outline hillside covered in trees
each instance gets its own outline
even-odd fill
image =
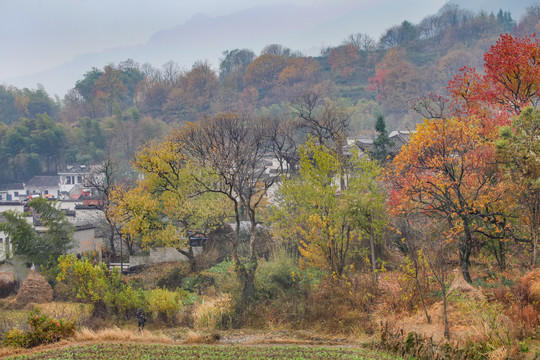
[[[411,107],[414,101],[430,94],[445,95],[448,82],[463,66],[478,67],[483,63],[482,56],[502,33],[508,32],[521,36],[534,33],[540,16],[538,8],[532,8],[517,22],[509,12],[501,11],[496,14],[473,13],[453,5],[446,5],[436,14],[427,17],[418,24],[406,22],[390,27],[377,41],[364,34],[352,34],[339,45],[323,50],[319,57],[305,57],[297,51],[275,44],[266,46],[259,55],[248,49],[225,49],[217,72],[206,62],[197,62],[187,71],[181,71],[181,65],[172,60],[159,68],[130,60],[88,70],[63,99],[52,99],[45,88],[19,89],[6,85],[0,86],[0,155],[3,166],[0,170],[0,183],[24,182],[36,175],[53,174],[67,164],[87,164],[100,162],[107,156],[112,156],[127,166],[141,145],[154,138],[160,138],[174,127],[221,112],[232,112],[245,115],[260,114],[285,118],[295,117],[289,106],[307,91],[315,90],[348,111],[350,115],[350,130],[347,137],[372,136],[374,129],[375,117],[383,114],[390,130],[411,129],[422,119]]]

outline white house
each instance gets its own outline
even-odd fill
[[[66,170],[58,172],[59,180],[59,198],[66,199],[78,198],[84,190],[86,188],[90,185],[84,180],[91,174],[89,170],[84,164],[79,166],[68,166]]]
[[[6,221],[2,214],[5,211],[12,210],[10,211],[24,212],[24,203],[20,201],[0,201],[0,224]],[[9,239],[4,232],[0,230],[0,262],[6,259],[7,255],[11,250],[11,245],[10,247]],[[32,218],[28,216],[27,220],[30,224],[32,222]]]
[[[23,183],[17,183],[11,184],[0,188],[0,201],[19,201],[27,198],[26,197],[25,185]]]
[[[78,211],[70,209],[63,209],[66,213],[68,221],[75,226],[74,239],[74,246],[69,252],[78,254],[84,252],[94,251],[101,257],[102,238],[96,235],[96,228],[99,220],[102,213],[96,210],[95,211],[87,210]],[[5,211],[10,210],[23,213],[25,210],[25,203],[18,201],[5,201],[0,203],[0,223],[7,221],[1,214]],[[4,232],[0,231],[0,261],[5,260],[8,254],[11,250],[9,239]],[[32,224],[35,230],[39,232],[47,230],[41,225],[39,221],[32,216],[28,216],[26,219],[28,223]]]
[[[60,190],[59,181],[59,176],[35,176],[28,181],[24,186],[26,194],[29,196],[27,197],[39,196],[55,198],[59,197]]]

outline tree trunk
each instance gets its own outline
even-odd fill
[[[472,283],[472,280],[470,275],[469,266],[470,251],[468,252],[462,252],[460,248],[461,264],[461,266],[462,274],[466,282],[471,283]]]
[[[255,296],[255,283],[254,285],[255,269],[244,269],[241,278],[243,289],[242,287],[241,300],[238,311],[240,312],[236,311],[240,314],[250,305],[253,300]]]
[[[417,265],[415,265],[416,269],[415,274],[415,280],[419,296],[420,296],[421,302],[427,319],[427,323],[430,324],[431,324],[431,319],[428,313],[424,298],[421,288],[418,278],[418,274]]]
[[[538,232],[539,231],[535,230],[533,232],[533,254],[532,263],[532,267],[534,267],[536,266],[537,258],[538,238]]]
[[[109,240],[111,249],[112,256],[114,260],[115,262],[116,260],[116,253],[114,241],[115,235],[115,229],[113,224],[109,223],[110,231],[110,236]]]
[[[535,267],[537,262],[538,243],[539,237],[539,218],[538,220],[540,210],[538,204],[539,200],[535,200],[531,212],[532,214],[530,222],[531,226],[531,230],[533,241],[533,248],[532,267]]]
[[[473,241],[471,231],[470,233],[469,223],[464,218],[464,234],[465,238],[462,241],[459,246],[460,258],[460,262],[462,273],[464,278],[467,283],[473,283],[471,278],[469,269],[470,261],[470,257],[472,250],[472,245]]]
[[[376,270],[376,260],[375,255],[374,238],[373,229],[372,218],[370,215],[370,245],[371,255],[372,271],[374,283],[378,283],[378,276]]]
[[[443,308],[444,328],[444,337],[448,340],[450,340],[450,333],[448,320],[447,311],[447,294],[444,282],[441,284],[441,288],[443,297]],[[441,276],[443,276],[442,273]]]

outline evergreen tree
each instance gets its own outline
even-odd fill
[[[384,116],[379,115],[376,120],[375,129],[378,135],[373,141],[373,148],[371,152],[371,156],[372,158],[381,162],[385,162],[388,157],[390,149],[393,145],[393,142],[390,138],[386,129],[386,125],[385,123]]]

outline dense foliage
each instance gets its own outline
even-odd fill
[[[157,281],[168,289],[148,288],[86,258],[60,256],[56,277],[71,298],[92,304],[95,316],[114,315],[129,318],[139,306],[164,322],[184,321],[195,328],[219,328],[240,324],[311,326],[349,334],[360,328],[368,334],[376,330],[374,311],[385,314],[422,308],[422,318],[431,323],[434,309],[441,313],[446,340],[454,336],[448,312],[468,314],[470,327],[481,329],[479,350],[516,351],[520,341],[535,333],[539,323],[540,275],[534,270],[523,276],[526,270],[537,265],[539,210],[538,108],[540,40],[529,33],[538,21],[538,8],[532,8],[516,26],[509,13],[476,15],[449,4],[417,25],[406,22],[387,30],[378,43],[363,34],[350,36],[343,45],[325,50],[319,58],[308,58],[276,44],[266,47],[258,57],[248,49],[225,51],[219,75],[204,61],[183,72],[172,61],[159,70],[129,62],[89,71],[67,96],[56,114],[68,128],[43,113],[0,127],[0,146],[8,146],[13,160],[35,164],[43,172],[56,167],[51,154],[39,151],[41,142],[86,138],[88,146],[68,142],[54,152],[76,159],[100,160],[106,149],[122,162],[132,158],[138,179],[111,187],[106,209],[111,224],[131,250],[159,246],[175,247],[190,260],[189,270],[177,269]],[[18,238],[16,247],[33,249],[37,236],[21,217],[8,212],[1,228]],[[388,343],[414,352],[426,342],[421,337],[406,335]],[[411,126],[403,146],[393,142],[385,126]],[[370,151],[361,152],[351,136],[376,135]],[[196,231],[205,250],[198,257],[187,243]],[[56,212],[42,201],[33,205],[44,221]],[[500,279],[501,287],[485,295],[470,283],[492,284]],[[60,217],[46,224],[50,231],[65,231]],[[56,244],[61,237],[51,234],[42,239]],[[509,271],[514,271],[512,283],[504,282]],[[5,89],[4,94],[25,94],[12,89]],[[459,296],[460,286],[470,293]],[[180,312],[190,305],[189,316]],[[471,39],[471,32],[483,37]]]
[[[513,20],[510,13],[501,11],[497,14],[473,13],[448,3],[437,14],[427,17],[417,25],[406,21],[385,31],[378,42],[364,34],[352,34],[340,45],[323,50],[319,57],[312,58],[275,44],[267,46],[258,56],[249,49],[225,50],[217,72],[207,62],[196,62],[188,71],[182,71],[181,66],[171,61],[159,69],[130,60],[108,65],[102,69],[92,68],[79,80],[63,99],[52,99],[41,85],[35,90],[0,86],[0,159],[4,165],[0,170],[0,184],[28,181],[33,175],[54,174],[67,163],[92,163],[102,161],[107,153],[126,165],[133,158],[138,147],[153,138],[159,138],[172,127],[223,111],[247,115],[252,113],[291,116],[286,106],[310,90],[316,89],[327,97],[335,97],[351,111],[351,136],[370,134],[377,115],[384,115],[391,129],[410,127],[421,120],[408,106],[411,101],[430,92],[440,92],[463,65],[473,68],[481,64],[481,55],[499,34],[512,31],[519,36],[533,34],[538,14],[532,7],[518,24]]]

